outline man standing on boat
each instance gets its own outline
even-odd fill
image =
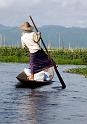
[[[39,44],[40,39],[41,35],[40,31],[39,33],[38,31],[37,33],[33,31],[33,26],[31,26],[28,22],[24,22],[21,26],[22,27],[20,27],[23,32],[22,33],[21,40],[23,49],[25,47],[27,47],[29,49],[30,55],[30,62],[29,64],[31,72],[31,75],[29,76],[28,77],[29,80],[34,80],[34,74],[39,72],[43,70],[52,66],[52,62],[51,61],[48,57],[48,56],[41,48]]]

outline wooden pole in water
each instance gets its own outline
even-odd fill
[[[60,82],[62,86],[62,89],[66,88],[66,86],[58,70],[56,66],[56,64],[52,58],[50,56],[44,42],[43,41],[42,37],[40,38],[45,49],[49,57],[52,61],[54,68],[58,78],[59,78]],[[30,17],[30,18],[34,26],[34,27],[38,33],[38,30],[31,16]]]

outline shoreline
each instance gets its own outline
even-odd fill
[[[64,72],[69,73],[79,74],[85,76],[83,77],[87,78],[87,66],[85,67],[72,68],[64,71]]]
[[[65,49],[59,48],[58,49],[56,48],[54,49],[48,49],[50,55],[53,60],[54,60],[56,64],[63,65],[87,65],[87,48],[68,49],[64,48]],[[30,58],[29,57],[29,51],[27,49],[23,49],[20,47],[4,46],[0,46],[0,63],[29,63]],[[70,69],[65,72],[71,73],[75,73],[83,75],[86,77],[87,77],[87,66],[84,68],[80,68]]]
[[[69,49],[63,48],[65,49],[60,48],[56,48],[54,49],[48,49],[50,55],[56,63],[57,64],[67,64],[82,65],[86,65],[87,63],[87,49],[77,49],[79,48],[75,49]],[[27,49],[23,49],[20,47],[13,47],[9,46],[11,47],[7,46],[3,47],[3,46],[1,47],[0,45],[0,62],[11,62],[24,63],[29,62],[29,51]]]

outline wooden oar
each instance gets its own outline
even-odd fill
[[[58,70],[56,66],[56,64],[52,58],[50,56],[44,42],[43,41],[42,37],[40,38],[45,49],[47,53],[49,58],[51,59],[56,73],[58,78],[59,78],[60,82],[62,86],[62,89],[66,88],[66,86]],[[38,30],[31,16],[29,16],[34,26],[34,27],[38,33]]]

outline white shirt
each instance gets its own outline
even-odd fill
[[[22,46],[24,49],[25,46],[29,49],[30,53],[34,53],[41,49],[38,44],[39,43],[37,43],[40,37],[39,35],[38,37],[38,34],[34,32],[24,32],[22,36],[21,37]]]

